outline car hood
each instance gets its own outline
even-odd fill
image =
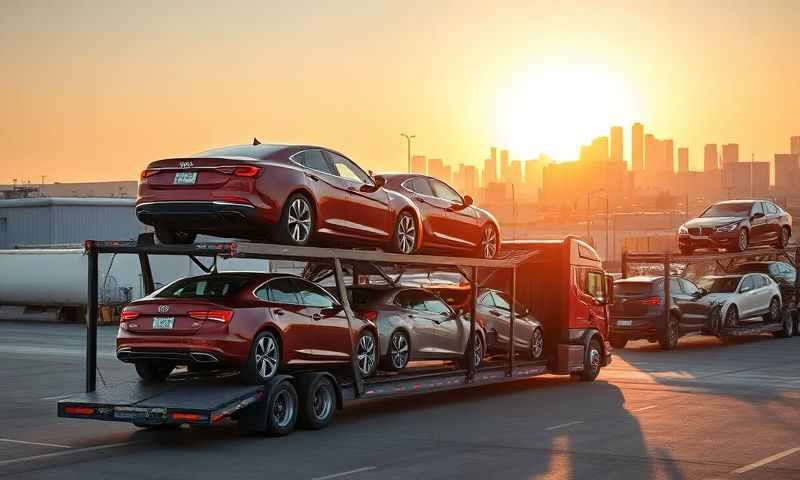
[[[709,293],[698,299],[697,298],[697,302],[707,305],[716,305],[723,304],[730,301],[734,299],[736,295],[735,293]]]
[[[729,224],[746,220],[746,218],[740,217],[710,217],[706,218],[696,218],[687,222],[684,224],[687,228],[692,227],[717,227],[727,225]]]

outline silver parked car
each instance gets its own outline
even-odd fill
[[[406,367],[409,361],[418,360],[453,360],[463,362],[468,342],[470,322],[462,313],[457,313],[443,300],[431,292],[418,288],[374,286],[356,286],[348,289],[352,307],[357,317],[376,323],[379,334],[379,345],[381,356],[381,367],[385,370],[400,370]],[[477,323],[472,351],[475,366],[480,365],[486,350],[485,334]]]
[[[478,320],[483,328],[487,333],[487,344],[489,353],[507,352],[509,343],[511,310],[509,296],[503,292],[496,290],[484,290],[478,298]],[[544,335],[541,323],[530,315],[527,309],[522,306],[519,302],[515,302],[515,313],[516,319],[514,324],[515,352],[526,352],[531,359],[538,360],[542,359],[544,355]]]
[[[779,321],[782,303],[780,288],[769,276],[759,273],[704,276],[698,282],[698,286],[709,293],[703,297],[704,301],[721,305],[721,316],[724,327],[735,327],[740,320],[761,316],[766,321]]]

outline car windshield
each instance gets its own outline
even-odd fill
[[[287,147],[283,145],[274,145],[262,144],[260,145],[243,145],[224,147],[208,150],[193,155],[191,156],[197,158],[212,157],[246,157],[258,160],[267,158],[272,154]]]
[[[708,277],[700,279],[697,285],[710,293],[731,293],[736,292],[741,277],[723,277],[711,278]]]
[[[721,204],[716,204],[711,206],[699,216],[703,218],[718,217],[741,217],[743,218],[749,216],[752,207],[752,203],[723,203]]]
[[[655,289],[655,284],[652,282],[617,282],[614,286],[614,291],[615,295],[629,296],[630,295],[637,295],[653,293]]]
[[[253,277],[242,275],[219,275],[217,276],[207,276],[188,278],[177,281],[165,287],[155,295],[158,298],[219,298],[230,297],[238,293]]]

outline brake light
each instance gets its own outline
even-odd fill
[[[261,169],[260,167],[252,166],[239,166],[234,169],[233,174],[240,177],[255,177],[260,173]]]
[[[378,315],[378,311],[372,311],[363,310],[354,312],[356,317],[362,320],[373,322],[377,320]]]
[[[158,170],[150,169],[146,169],[141,172],[140,179],[140,181],[144,182],[147,178],[156,174]]]
[[[209,320],[221,322],[226,323],[232,319],[234,312],[229,310],[213,310],[209,311],[192,311],[187,314],[191,318],[199,320]]]
[[[171,414],[172,421],[177,422],[197,422],[202,420],[203,418],[201,415],[188,413],[177,412]]]
[[[68,406],[64,408],[64,412],[69,415],[92,415],[95,413],[95,409],[91,407],[84,407]]]
[[[127,321],[132,320],[138,318],[140,314],[137,312],[125,309],[124,308],[120,315],[120,320],[123,321]]]
[[[651,297],[641,300],[640,302],[646,305],[660,305],[661,303],[661,298],[659,297]]]

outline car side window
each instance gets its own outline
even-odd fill
[[[680,281],[681,284],[685,293],[689,295],[695,295],[699,290],[693,283],[685,279],[681,278]]]
[[[295,155],[293,158],[296,162],[310,169],[330,174],[334,174],[326,158],[320,150],[313,149],[311,150],[307,150]]]
[[[396,296],[395,303],[403,308],[421,311],[426,309],[424,304],[425,298],[420,291],[414,290],[408,290],[401,292]]]
[[[437,314],[450,314],[451,310],[445,302],[435,297],[431,296],[426,298],[424,303],[425,305],[425,310]]]
[[[332,152],[327,152],[336,175],[346,179],[368,184],[372,184],[370,177],[364,172],[354,163],[348,159]]]
[[[479,299],[479,305],[491,307],[495,307],[495,303],[491,292],[485,292]]]
[[[670,289],[672,294],[680,294],[684,293],[684,291],[682,285],[678,280],[678,279],[674,277],[670,277]]]
[[[743,292],[747,292],[753,290],[755,287],[755,283],[754,279],[752,275],[748,275],[741,282],[739,291],[743,293]]]
[[[762,206],[762,202],[755,202],[751,210],[751,216],[752,216],[758,213],[764,213],[764,210]]]
[[[295,304],[300,304],[296,291],[296,288],[291,278],[280,278],[268,282],[262,289],[266,290],[265,294],[265,300],[276,303]],[[260,298],[264,298],[262,295],[257,294]]]
[[[334,306],[334,303],[330,296],[322,289],[314,284],[304,280],[295,279],[296,290],[299,299],[299,303],[306,306],[322,308],[329,308]]]
[[[510,311],[510,303],[501,295],[493,291],[492,295],[494,299],[496,307],[499,308],[503,310]]]
[[[455,203],[460,204],[463,202],[462,198],[457,192],[447,185],[440,181],[435,179],[428,180],[432,187],[435,196],[438,198]]]
[[[779,212],[778,208],[773,204],[769,202],[763,202],[764,208],[765,206],[766,213],[770,215],[774,214],[778,214]]]
[[[434,196],[433,191],[430,186],[426,178],[415,178],[408,180],[405,184],[406,188],[410,190],[415,193],[428,196]]]
[[[795,281],[796,272],[795,268],[790,265],[786,264],[781,264],[782,269],[784,277],[791,281]]]

